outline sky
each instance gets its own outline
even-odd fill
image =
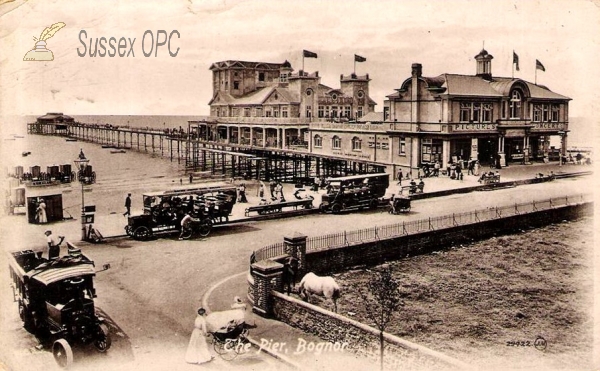
[[[507,0],[481,1],[464,0],[436,1],[262,1],[189,0],[183,1],[12,1],[0,0],[0,111],[4,115],[37,115],[54,110],[68,114],[207,115],[212,92],[210,64],[224,60],[242,60],[280,63],[288,59],[296,71],[302,68],[302,49],[318,53],[318,59],[304,59],[305,72],[319,71],[323,83],[334,88],[339,86],[339,75],[353,72],[353,54],[359,54],[368,60],[355,66],[358,75],[370,73],[370,95],[378,104],[375,110],[382,111],[384,97],[393,93],[410,74],[411,63],[422,63],[424,76],[436,76],[442,73],[475,74],[474,56],[484,47],[493,56],[492,73],[496,76],[512,76],[512,50],[519,55],[520,69],[514,76],[533,82],[535,78],[535,59],[540,60],[546,68],[545,72],[538,71],[537,81],[558,93],[572,98],[569,115],[598,121],[599,91],[595,86],[600,77],[598,66],[600,25],[600,1],[576,0],[559,1]],[[101,37],[135,39],[133,46],[134,57],[95,57],[79,55],[84,49],[81,39],[87,43]],[[54,54],[54,61],[23,61],[24,54],[35,47],[34,36],[39,38],[43,28],[62,21],[67,25],[47,40],[47,46]],[[142,38],[148,29],[143,50],[150,51],[150,35],[156,38],[159,30],[178,31],[171,39],[171,51],[179,50],[175,57],[171,57],[165,45],[146,58],[142,52]],[[88,37],[80,37],[83,29]]]

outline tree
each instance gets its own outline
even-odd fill
[[[399,288],[400,284],[398,280],[394,277],[392,268],[387,264],[376,270],[367,283],[367,291],[362,291],[361,295],[366,307],[366,314],[367,318],[374,322],[379,331],[380,349],[380,367],[383,371],[384,343],[384,331],[391,320],[394,313],[402,304]]]

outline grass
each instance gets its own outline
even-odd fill
[[[401,282],[404,304],[395,315],[386,331],[406,339],[487,368],[514,368],[590,369],[593,338],[593,221],[589,218],[574,222],[567,222],[456,247],[432,254],[413,257],[390,263]],[[336,277],[344,292],[338,304],[340,313],[367,323],[359,292],[363,290],[371,271],[367,268],[343,273]],[[539,335],[549,343],[544,352],[531,347],[516,347],[506,345],[511,341],[530,341],[531,345]]]

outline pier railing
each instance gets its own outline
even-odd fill
[[[307,238],[306,247],[307,252],[339,247],[408,235],[477,223],[524,214],[593,201],[593,196],[589,194],[580,194],[568,196],[514,204],[500,207],[490,207],[469,212],[448,214],[441,216],[356,230],[335,233]],[[256,261],[267,259],[283,255],[285,251],[285,243],[277,243],[262,248],[254,252]]]

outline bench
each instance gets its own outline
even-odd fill
[[[500,175],[485,175],[478,181],[485,185],[497,183],[500,183]]]
[[[292,210],[296,210],[300,207],[304,209],[308,209],[312,208],[313,197],[301,200],[297,200],[285,202],[275,203],[263,205],[252,206],[245,209],[245,216],[249,216],[250,212],[256,212],[260,215],[272,213],[279,213],[283,211],[283,208],[289,207],[294,209]]]

